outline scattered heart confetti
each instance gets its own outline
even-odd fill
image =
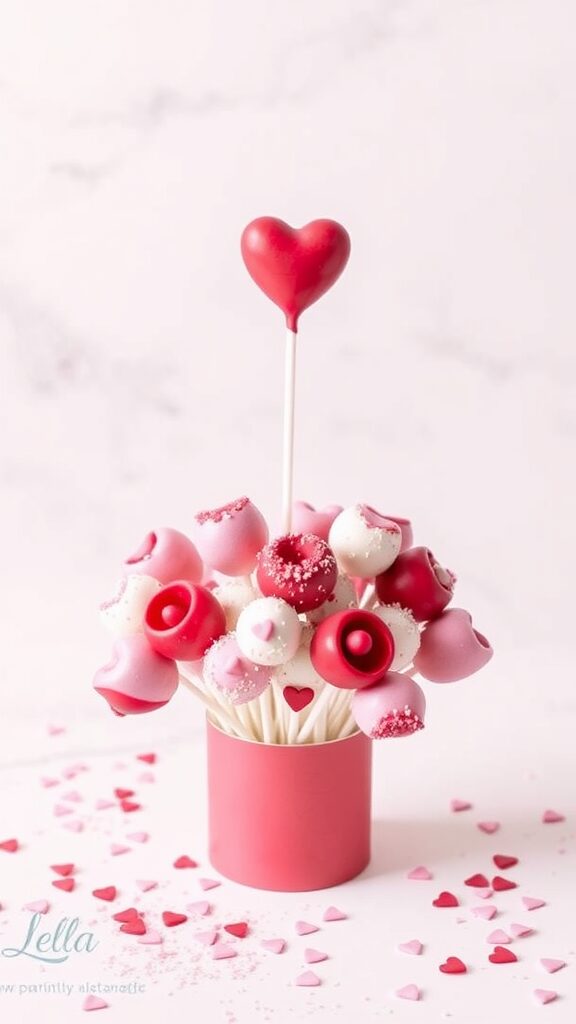
[[[56,778],[48,777],[41,777],[41,785],[45,788],[50,788],[60,784],[60,780]]]
[[[487,936],[487,942],[494,945],[504,945],[509,944],[512,940],[510,936],[507,933],[500,929],[496,929]]]
[[[97,898],[108,902],[112,902],[116,898],[117,894],[117,890],[115,886],[109,886],[93,890],[92,895]]]
[[[515,938],[526,937],[534,933],[534,929],[528,926],[521,924],[515,923],[511,923],[509,927],[512,934]]]
[[[82,1009],[85,1011],[93,1011],[108,1008],[109,1004],[105,1000],[98,996],[92,995],[88,995],[85,999],[82,1005]]]
[[[71,802],[78,803],[83,801],[83,796],[76,790],[61,794],[63,800],[67,800]]]
[[[74,863],[67,863],[65,864],[51,865],[51,870],[57,874],[63,877],[67,877],[74,873],[75,867]]]
[[[141,805],[128,799],[122,799],[120,803],[121,809],[126,813],[131,813],[137,811],[141,809]]]
[[[145,934],[147,929],[145,924],[141,917],[137,917],[136,919],[123,923],[120,928],[120,932],[131,935],[141,936]]]
[[[63,823],[63,827],[70,831],[78,833],[82,832],[84,829],[84,823],[79,820],[68,820]]]
[[[147,842],[150,838],[149,833],[145,832],[136,832],[127,835],[127,839],[142,844]]]
[[[139,911],[133,907],[111,915],[113,920],[121,923],[125,923],[133,921],[137,919],[141,916]]]
[[[284,939],[270,939],[268,940],[262,940],[260,944],[262,948],[275,954],[281,954],[286,949],[286,943]]]
[[[47,727],[47,734],[53,737],[64,734],[66,731],[66,727],[61,725],[55,724],[49,724]]]
[[[323,921],[328,922],[332,922],[336,921],[347,920],[347,914],[338,908],[334,906],[329,906],[325,911],[323,915]]]
[[[154,753],[144,753],[136,755],[138,760],[151,765],[155,764],[157,760],[157,755]]]
[[[543,1005],[552,1002],[557,999],[558,994],[554,991],[541,989],[535,989],[534,993],[535,998]]]
[[[167,927],[173,927],[178,926],[184,923],[188,920],[187,916],[184,914],[167,911],[162,913],[162,920]]]
[[[54,816],[59,817],[74,813],[73,808],[63,804],[58,804],[54,806],[53,812]]]
[[[186,906],[186,909],[192,912],[201,916],[205,916],[210,914],[212,908],[210,903],[206,901],[196,901]]]
[[[298,976],[296,979],[295,984],[300,987],[315,987],[321,984],[320,978],[312,971],[306,971]]]
[[[477,823],[477,828],[481,831],[487,834],[491,835],[497,832],[500,827],[500,823],[496,821],[485,821]]]
[[[213,929],[209,931],[195,933],[194,938],[198,941],[207,946],[211,946],[216,942],[218,937],[218,933],[217,929]]]
[[[439,969],[442,973],[449,974],[460,974],[468,972],[466,965],[460,958],[450,955],[444,963],[439,965]]]
[[[147,771],[141,773],[138,777],[137,781],[141,783],[148,784],[155,783],[156,779],[152,772]]]
[[[498,892],[505,891],[513,889],[517,887],[517,883],[511,880],[505,878],[501,876],[495,876],[492,880],[492,886],[494,890]]]
[[[248,933],[248,924],[245,922],[238,922],[224,925],[224,930],[228,933],[236,937],[241,938],[245,938]]]
[[[434,877],[427,867],[423,866],[417,866],[408,872],[406,877],[411,880],[430,880]]]
[[[564,815],[552,809],[548,809],[544,811],[541,819],[543,823],[560,823],[566,820]]]
[[[304,952],[305,962],[308,964],[312,964],[322,962],[328,959],[328,954],[324,952],[311,948],[307,948]]]
[[[397,990],[396,989],[395,995],[399,998],[414,1001],[418,1001],[421,994],[419,988],[414,984],[408,984]]]
[[[162,935],[158,931],[151,929],[143,935],[138,938],[138,943],[146,945],[155,945],[162,944],[164,940]]]
[[[502,946],[498,945],[488,957],[489,961],[494,964],[501,964],[517,962],[517,957],[513,951]]]
[[[541,958],[540,963],[548,973],[554,973],[560,970],[566,966],[566,962],[559,959]]]
[[[117,805],[112,800],[105,798],[99,798],[95,803],[95,808],[98,810],[104,810],[109,809]]]
[[[200,886],[204,891],[208,891],[217,887],[221,885],[220,880],[202,877],[197,879]]]
[[[497,912],[496,906],[491,904],[472,908],[472,913],[475,917],[491,921]]]
[[[438,897],[433,902],[433,906],[441,908],[450,908],[459,906],[459,901],[455,895],[448,891],[442,891]]]
[[[64,878],[53,880],[51,884],[55,887],[62,891],[68,892],[68,893],[73,891],[75,887],[75,882],[74,878],[70,877],[68,878]]]
[[[505,870],[509,868],[513,867],[519,863],[519,859],[514,856],[495,854],[493,857],[493,861],[496,867],[497,867],[501,870]]]
[[[43,915],[47,913],[50,908],[50,903],[46,900],[39,900],[31,902],[24,905],[23,909],[29,911],[33,913],[39,913]]]
[[[316,925],[303,921],[297,921],[295,927],[297,934],[301,936],[314,933],[320,930]]]
[[[450,803],[450,809],[454,812],[458,813],[471,809],[473,805],[469,802],[465,800],[456,799],[452,799]]]
[[[216,943],[212,948],[212,959],[217,960],[233,958],[237,956],[237,951],[230,945],[223,943]]]
[[[129,798],[135,795],[135,791],[131,789],[123,788],[115,788],[114,791],[115,796],[120,800],[124,799]]]
[[[522,898],[522,902],[525,908],[530,911],[541,908],[547,905],[543,899],[527,897],[523,896]]]
[[[175,860],[173,864],[174,868],[179,869],[195,868],[198,867],[197,862],[192,859],[187,855],[182,855]]]
[[[293,712],[299,712],[308,706],[314,698],[316,692],[310,687],[304,687],[300,688],[288,685],[282,690],[284,699]]]
[[[137,880],[136,884],[141,891],[146,892],[151,890],[157,887],[158,882],[154,880]]]
[[[471,887],[481,888],[485,888],[489,887],[489,880],[482,874],[478,873],[471,876],[465,880],[464,884]]]
[[[399,944],[398,948],[401,952],[413,955],[421,955],[423,948],[423,944],[419,940],[415,939]]]
[[[118,856],[126,853],[131,852],[131,848],[120,844],[113,843],[110,848],[110,852],[112,856]]]

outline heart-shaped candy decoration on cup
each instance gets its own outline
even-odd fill
[[[299,688],[289,685],[284,687],[283,694],[285,700],[293,711],[298,712],[302,710],[311,703],[314,697],[314,690],[309,687]]]
[[[241,240],[242,257],[249,273],[259,287],[285,314],[287,327],[293,332],[297,332],[299,315],[322,296],[336,281],[346,266],[350,252],[350,238],[345,229],[335,221],[328,219],[318,219],[297,230],[275,217],[261,217],[254,220],[244,229]]]

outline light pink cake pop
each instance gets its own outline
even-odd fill
[[[338,505],[328,505],[321,509],[316,509],[311,504],[301,501],[295,501],[292,507],[292,514],[291,531],[296,534],[313,534],[327,542],[330,529],[335,518],[343,511],[343,507]]]
[[[167,703],[175,693],[178,686],[179,676],[175,662],[156,653],[142,634],[136,634],[119,639],[115,644],[111,661],[98,670],[94,678],[93,686],[108,702],[113,711],[120,715],[144,713],[158,709]]]
[[[389,671],[377,682],[356,692],[352,700],[352,713],[360,729],[372,739],[395,738],[409,735],[423,728],[426,704],[424,693],[415,681],[407,675]]]
[[[193,529],[193,536],[204,561],[212,568],[228,576],[240,576],[250,574],[255,566],[258,553],[268,541],[268,528],[262,515],[247,497],[241,498],[217,509],[199,512],[194,518]]]
[[[272,676],[272,668],[253,663],[243,655],[237,643],[235,633],[228,633],[219,639],[209,650],[204,660],[204,676],[207,682],[211,684],[234,705],[241,705],[258,697],[269,686]]]
[[[183,533],[171,528],[160,528],[148,533],[137,551],[125,560],[124,565],[125,574],[145,574],[165,584],[178,580],[185,580],[191,583],[199,583],[203,574],[202,562],[194,545]]]
[[[493,651],[487,639],[473,628],[471,615],[466,610],[458,608],[444,610],[438,617],[427,624],[421,635],[421,646],[414,659],[415,668],[422,676],[431,681],[439,683],[453,682],[468,677],[486,665],[493,655]]]

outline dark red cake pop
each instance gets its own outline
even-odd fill
[[[400,554],[390,568],[375,578],[375,583],[377,596],[381,603],[388,605],[397,603],[411,610],[417,621],[429,620],[440,614],[452,598],[456,577],[451,571],[441,567],[427,547],[414,547]]]
[[[319,624],[312,639],[310,653],[313,666],[321,677],[336,687],[347,689],[358,689],[372,684],[386,672],[394,658],[394,641],[391,631],[379,617],[370,611],[352,609],[330,615]]]
[[[314,534],[289,534],[276,539],[264,548],[259,554],[257,572],[257,581],[262,594],[283,599],[300,613],[316,609],[330,597],[336,584],[338,573],[337,565],[334,555],[326,542]]]

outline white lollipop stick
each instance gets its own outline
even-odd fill
[[[285,535],[291,532],[291,525],[293,494],[294,436],[295,390],[296,368],[296,348],[297,334],[288,328],[286,335],[285,365],[284,402],[283,459],[282,497],[282,530]]]
[[[243,739],[251,739],[250,735],[245,729],[239,721],[236,721],[204,691],[185,676],[180,673],[179,679],[181,684],[201,700],[210,712],[218,725],[226,731],[236,735]]]
[[[312,736],[315,724],[321,717],[330,704],[332,697],[331,691],[334,688],[327,684],[322,691],[316,698],[314,706],[309,715],[299,732],[297,738],[297,743],[305,742]]]

